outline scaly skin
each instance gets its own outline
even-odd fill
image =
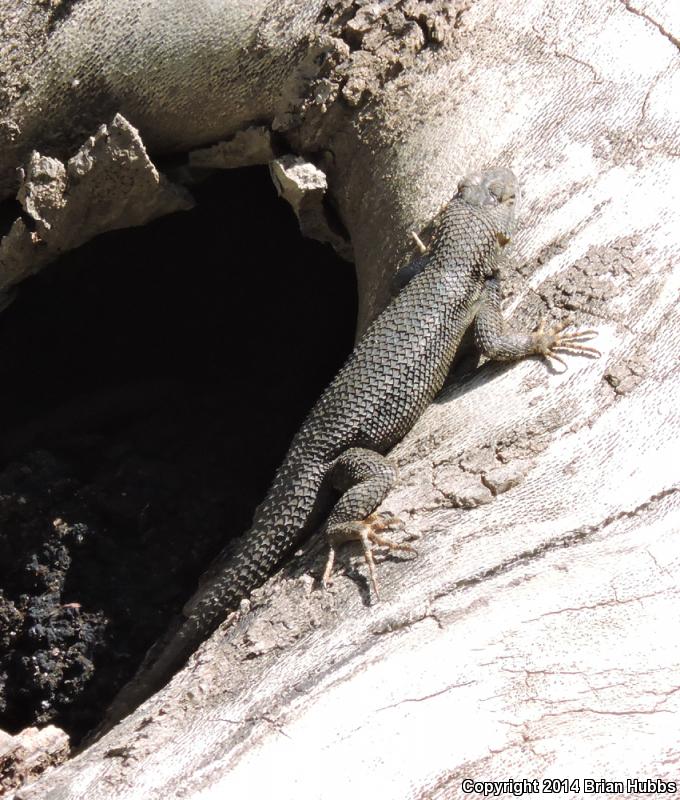
[[[538,333],[523,335],[505,332],[498,305],[497,264],[500,253],[513,232],[519,192],[516,177],[507,169],[500,168],[465,178],[445,211],[420,272],[410,281],[363,335],[350,357],[312,409],[296,435],[264,501],[256,511],[253,523],[234,548],[217,559],[206,579],[184,609],[184,615],[149,654],[134,680],[123,690],[110,712],[115,720],[163,685],[238,603],[266,579],[314,527],[328,487],[344,490],[324,526],[332,543],[349,538],[361,538],[365,546],[387,543],[378,533],[386,525],[370,516],[386,495],[394,480],[395,470],[382,455],[403,438],[442,387],[464,332],[476,320],[477,340],[487,354],[496,359],[517,359],[533,353],[552,355],[555,348],[585,352],[584,334]]]

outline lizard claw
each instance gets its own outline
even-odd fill
[[[403,529],[405,522],[389,512],[370,514],[366,519],[341,524],[329,529],[328,533],[330,544],[328,557],[322,579],[322,585],[325,589],[332,584],[331,576],[334,564],[336,545],[348,541],[360,541],[364,552],[364,557],[368,567],[370,580],[375,596],[379,600],[380,596],[373,553],[374,547],[380,547],[417,554],[415,548],[407,543],[397,543],[383,536],[384,531]]]
[[[589,329],[563,333],[573,322],[569,319],[546,331],[546,319],[542,319],[537,329],[533,335],[535,340],[536,352],[548,360],[553,360],[563,365],[565,370],[569,367],[562,357],[554,351],[559,350],[571,354],[578,354],[596,357],[602,356],[598,349],[586,345],[585,342],[591,341],[597,334],[596,330]]]

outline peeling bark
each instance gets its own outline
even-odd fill
[[[17,196],[25,212],[25,218],[17,218],[9,232],[0,242],[0,300],[11,288],[52,261],[61,253],[79,246],[100,233],[121,228],[144,224],[162,215],[191,208],[193,203],[187,191],[171,184],[158,172],[148,157],[137,131],[120,115],[116,115],[110,125],[104,125],[65,163],[33,151],[25,168]]]
[[[409,533],[420,538],[418,559],[388,559],[380,566],[384,602],[370,607],[363,565],[348,554],[331,592],[319,592],[312,580],[323,570],[323,543],[315,542],[233,614],[168,686],[77,758],[17,794],[17,798],[269,796],[286,797],[462,797],[461,780],[562,777],[582,783],[562,796],[581,796],[585,778],[677,780],[680,643],[674,632],[680,612],[680,486],[677,481],[679,308],[677,210],[680,200],[677,36],[678,19],[669,5],[590,1],[498,4],[481,0],[435,12],[439,4],[397,2],[366,6],[350,3],[251,5],[222,44],[225,64],[234,64],[238,24],[244,23],[241,73],[215,88],[205,70],[169,49],[184,89],[211,86],[227,122],[206,127],[200,96],[190,122],[182,93],[154,126],[148,96],[116,98],[120,108],[156,147],[177,148],[215,140],[262,118],[327,175],[329,195],[350,236],[359,274],[362,328],[384,303],[393,272],[414,250],[408,233],[424,229],[451,193],[460,174],[489,163],[509,164],[521,178],[524,195],[519,228],[506,275],[507,309],[519,326],[568,315],[599,330],[600,360],[573,359],[561,375],[532,360],[512,367],[488,364],[464,374],[433,405],[394,453],[402,478],[384,506],[405,519]],[[97,7],[94,0],[76,5],[69,21]],[[265,79],[249,106],[243,98],[262,74]],[[110,73],[121,72],[128,51],[121,49]]]
[[[69,756],[69,745],[68,736],[61,730],[50,724],[42,729],[28,728],[15,736],[10,736],[0,730],[0,790],[3,794],[20,786],[24,783],[33,780],[50,767],[63,763]]]
[[[312,163],[299,156],[288,155],[271,161],[270,166],[271,177],[279,193],[292,207],[298,220],[301,232],[307,237],[331,244],[340,255],[349,261],[353,261],[351,248],[343,235],[333,230],[333,222],[329,219],[325,206],[328,185],[325,173]]]

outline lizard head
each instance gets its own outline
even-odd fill
[[[508,243],[511,235],[515,228],[516,212],[520,199],[520,193],[518,180],[510,169],[503,167],[498,167],[482,172],[473,173],[463,178],[458,185],[458,197],[470,205],[483,209],[493,217],[498,242],[501,247]]]

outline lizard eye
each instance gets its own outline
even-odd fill
[[[515,190],[502,181],[498,181],[490,184],[488,188],[490,193],[498,203],[502,203],[515,200]]]

